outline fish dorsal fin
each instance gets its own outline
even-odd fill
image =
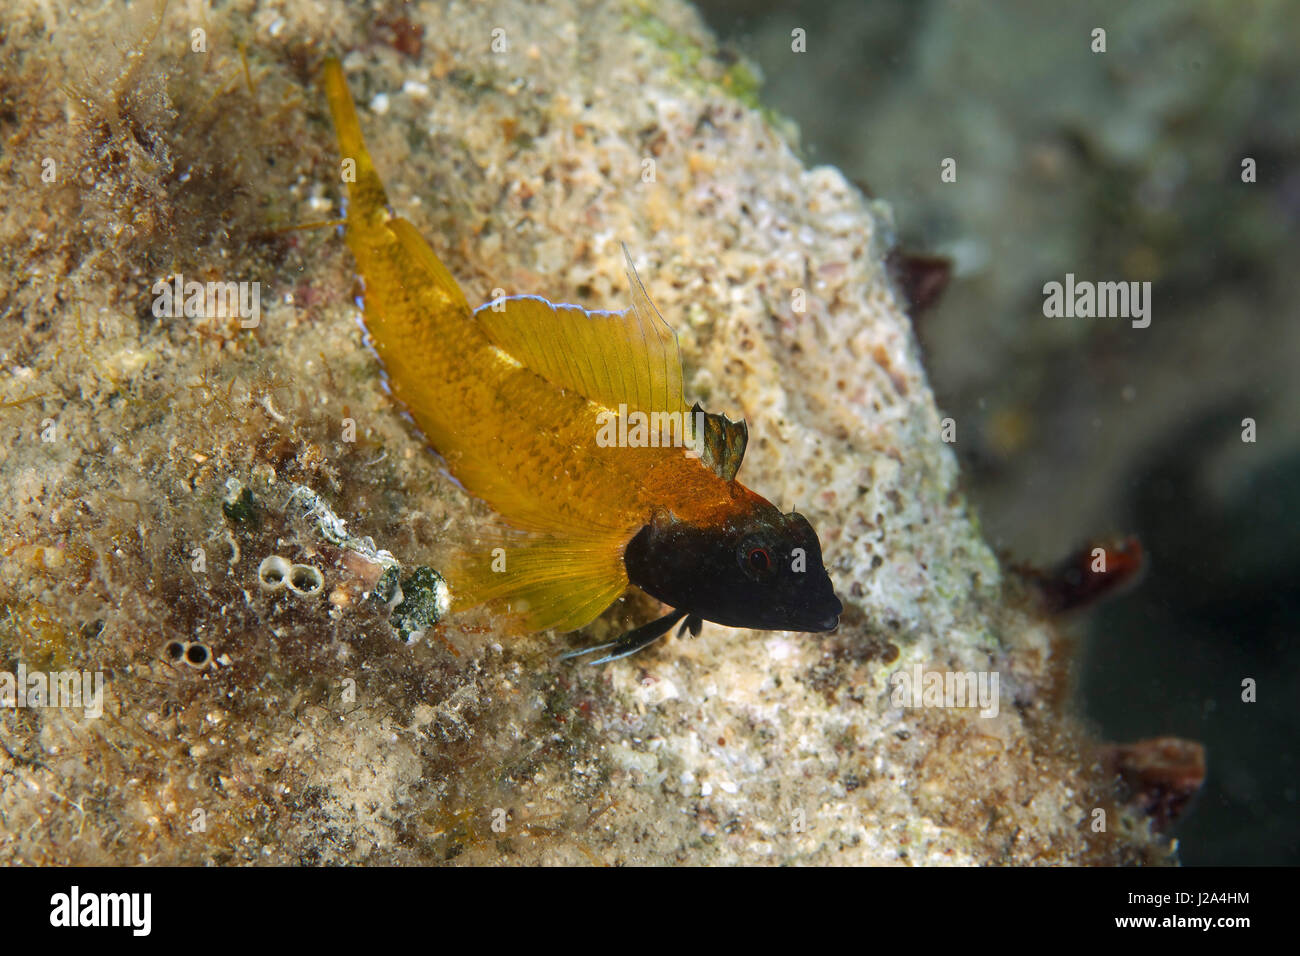
[[[619,312],[589,311],[575,305],[555,304],[536,296],[515,296],[487,303],[474,311],[480,326],[493,344],[551,383],[611,409],[625,403],[629,410],[685,412],[681,360],[675,333],[651,303],[629,259],[627,264],[632,290],[633,307]]]
[[[704,431],[702,461],[721,478],[727,481],[733,480],[742,462],[747,445],[748,433],[745,420],[733,421],[721,414],[705,412],[698,402],[692,408],[692,416],[703,415]]]

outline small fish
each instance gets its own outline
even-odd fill
[[[494,548],[462,554],[446,570],[454,613],[484,604],[516,631],[574,630],[592,621],[632,584],[676,610],[609,643],[576,653],[607,652],[593,664],[620,658],[651,644],[676,624],[698,636],[702,619],[733,627],[819,632],[835,629],[842,607],[824,568],[818,536],[803,515],[784,513],[734,479],[747,445],[747,426],[685,404],[677,337],[649,300],[628,256],[632,306],[620,312],[592,311],[531,296],[512,296],[472,310],[457,282],[412,225],[389,210],[386,193],[363,141],[357,115],[338,60],[325,63],[324,84],[346,169],[350,166],[346,239],[364,283],[363,316],[394,393],[464,489],[488,503],[511,526]]]

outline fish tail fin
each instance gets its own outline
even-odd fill
[[[480,544],[476,549],[459,553],[444,570],[452,591],[452,611],[459,612],[483,605],[497,617],[503,628],[521,634],[553,629],[567,632],[581,627],[593,620],[627,589],[628,580],[622,558],[623,541],[612,538],[564,538],[535,534],[504,534]]]
[[[425,394],[424,382],[431,376],[446,378],[456,371],[442,344],[452,336],[462,334],[472,315],[459,285],[416,229],[407,221],[389,211],[387,194],[363,139],[356,109],[339,60],[329,57],[323,67],[323,85],[333,119],[343,164],[341,171],[348,193],[346,238],[365,284],[365,322],[383,360],[395,393],[410,409],[431,440],[451,433],[446,421],[437,412],[440,401]]]
[[[325,61],[323,83],[334,124],[343,164],[342,173],[349,195],[349,226],[357,225],[359,219],[373,221],[385,212],[388,204],[386,193],[364,142],[356,109],[346,81],[340,61],[331,56]]]

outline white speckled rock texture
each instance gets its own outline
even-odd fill
[[[885,276],[889,218],[831,168],[806,168],[766,116],[744,103],[742,73],[719,65],[693,11],[681,4],[389,4],[369,13],[329,0],[224,6],[174,2],[146,50],[147,9],[132,22],[89,13],[66,28],[117,39],[83,48],[102,83],[76,109],[8,119],[3,134],[34,156],[61,141],[94,188],[70,183],[43,196],[30,160],[4,156],[4,189],[27,198],[5,212],[0,252],[19,282],[3,301],[0,470],[6,545],[0,560],[0,664],[103,669],[110,688],[102,720],[65,710],[0,710],[0,859],[9,862],[929,863],[1104,863],[1166,860],[1171,849],[1117,807],[1088,740],[1069,715],[1069,644],[1000,569],[967,510],[908,320]],[[407,648],[363,595],[377,576],[289,505],[292,485],[309,484],[359,533],[413,567],[494,519],[448,480],[388,398],[356,322],[350,256],[333,231],[274,232],[338,212],[337,163],[315,72],[326,52],[341,51],[366,134],[394,206],[418,226],[477,302],[501,289],[609,308],[626,303],[619,241],[629,244],[649,292],[682,340],[689,398],[750,422],[743,482],[816,526],[846,612],[835,635],[750,632],[717,627],[600,669],[555,661],[556,653],[646,619],[654,602],[630,597],[580,635],[509,640],[459,621]],[[251,333],[228,321],[149,317],[149,285],[169,273],[263,282],[262,325]],[[889,675],[915,666],[1000,674],[1000,713],[894,707]],[[35,95],[38,74],[74,66],[38,38],[41,7],[13,10],[5,74],[19,105]],[[322,568],[327,596],[312,604],[257,590],[255,568],[270,552]],[[167,639],[207,642],[217,662],[201,672],[162,658]],[[231,477],[252,492],[259,514],[251,521],[226,500]],[[193,26],[206,27],[208,54],[188,53]],[[59,421],[59,443],[40,441],[43,419]],[[357,442],[339,440],[343,419],[357,422]],[[206,549],[208,570],[192,571],[192,548]],[[1106,810],[1107,831],[1093,832],[1094,809]],[[491,51],[499,27],[510,48]]]

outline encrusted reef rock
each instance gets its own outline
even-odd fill
[[[0,708],[0,861],[47,862],[1103,863],[1169,860],[1173,848],[1115,803],[1113,773],[1068,713],[1070,646],[993,558],[967,508],[910,327],[883,264],[892,244],[887,207],[871,204],[833,168],[806,168],[775,121],[752,106],[752,74],[720,63],[694,13],[681,3],[378,4],[284,2],[210,7],[193,1],[119,14],[8,8],[0,53],[3,211],[0,256],[12,281],[0,298],[0,461],[4,538],[0,562],[0,671],[102,673],[103,706]],[[389,398],[356,320],[351,258],[333,230],[288,228],[339,214],[339,168],[316,75],[325,54],[340,51],[392,203],[431,240],[473,300],[522,291],[609,309],[626,303],[619,240],[627,241],[652,298],[680,334],[690,400],[750,422],[744,482],[817,526],[846,613],[833,636],[750,632],[717,627],[602,668],[557,661],[557,654],[647,619],[654,602],[630,595],[580,635],[504,639],[482,618],[425,627],[439,554],[496,519],[449,480]],[[157,308],[159,285],[183,280],[260,283],[257,315]],[[919,672],[969,673],[999,693],[981,706],[903,691]],[[402,587],[404,643],[393,628],[394,582]]]

